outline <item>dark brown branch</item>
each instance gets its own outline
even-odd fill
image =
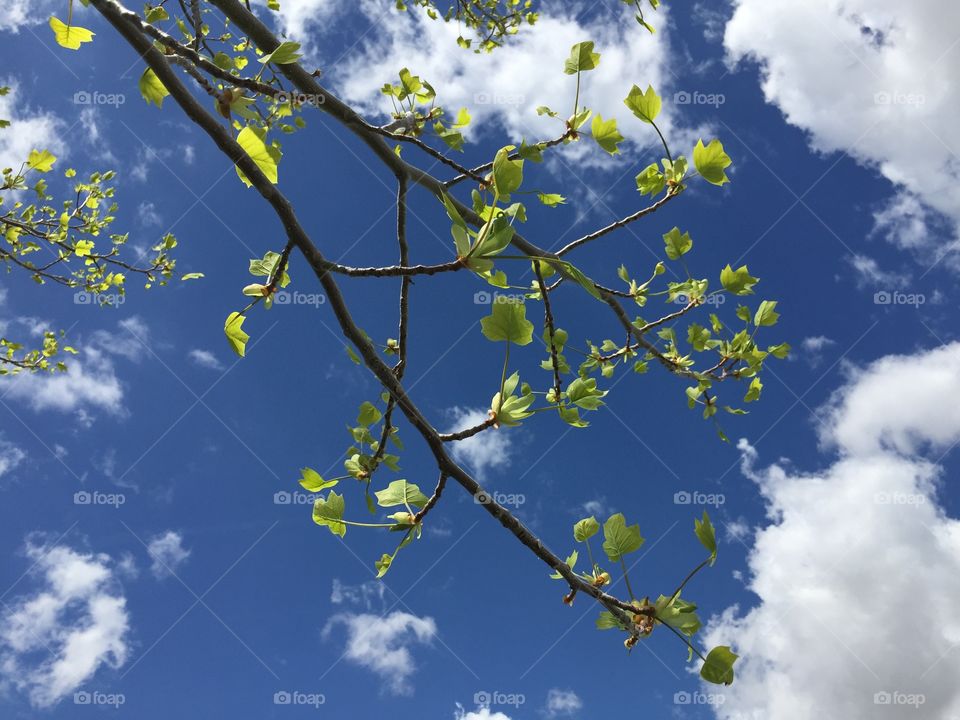
[[[494,426],[496,422],[496,417],[491,417],[479,424],[464,430],[452,433],[443,433],[439,434],[439,438],[444,442],[450,442],[463,440],[478,434],[483,431]]]
[[[569,243],[558,251],[555,254],[560,257],[583,245],[630,224],[656,211],[672,199],[680,194],[680,191],[671,190],[662,198],[651,205],[636,212],[624,218]]]

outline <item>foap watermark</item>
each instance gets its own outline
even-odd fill
[[[126,96],[122,93],[107,93],[95,91],[79,91],[73,94],[73,103],[77,105],[92,106],[111,106],[118,107],[122,105],[126,102]]]
[[[924,294],[918,293],[910,293],[899,291],[891,291],[883,290],[875,293],[873,297],[874,304],[879,305],[911,306],[918,307],[925,304],[926,298]]]
[[[509,693],[495,690],[493,691],[479,691],[474,694],[474,703],[478,706],[488,708],[495,706],[506,706],[519,707],[526,702],[525,694],[519,693]]]
[[[518,493],[504,493],[496,491],[488,491],[480,489],[474,495],[474,503],[482,505],[488,505],[492,503],[502,506],[506,506],[518,508],[527,502],[524,494]]]
[[[121,693],[107,693],[96,691],[76,691],[73,696],[73,701],[75,705],[91,705],[113,707],[117,709],[121,706],[125,704],[125,695]]]
[[[318,493],[307,493],[300,491],[289,492],[287,491],[277,491],[272,498],[275,505],[292,505],[297,506],[310,505],[314,505],[317,499],[323,496]]]
[[[475,293],[473,297],[474,304],[479,305],[487,305],[504,303],[505,304],[523,304],[525,301],[525,295],[521,294],[510,294],[495,292],[491,292],[483,290]]]
[[[886,505],[911,505],[918,506],[926,503],[926,496],[918,493],[890,492],[881,492],[874,495],[875,504]]]
[[[721,493],[706,493],[698,491],[689,491],[683,490],[675,493],[673,497],[674,504],[679,505],[701,505],[717,507],[725,504],[725,495]]]
[[[704,305],[712,305],[718,307],[725,304],[726,300],[726,296],[721,293],[711,293],[701,298],[700,303]],[[691,300],[690,296],[683,294],[678,294],[673,301],[675,304],[685,306],[690,304]]]
[[[99,491],[84,491],[76,491],[73,496],[73,502],[75,505],[96,506],[110,506],[116,509],[125,504],[126,501],[124,493],[107,493]]]
[[[94,293],[86,291],[79,291],[74,293],[73,298],[73,303],[77,305],[118,308],[125,303],[126,299],[125,295],[114,293]]]
[[[903,105],[920,107],[926,103],[925,95],[918,93],[911,93],[899,91],[881,91],[874,94],[874,104],[879,105]]]
[[[725,702],[725,698],[724,694],[712,693],[680,691],[674,694],[673,701],[675,705],[704,705],[717,706],[721,705]]]
[[[275,305],[309,306],[317,308],[326,303],[326,298],[324,294],[320,293],[305,293],[297,291],[292,292],[281,290],[276,292],[272,296],[272,300]]]
[[[909,693],[898,691],[882,691],[874,694],[874,705],[884,705],[907,706],[918,708],[926,702],[925,695],[918,693]]]
[[[315,107],[319,107],[325,103],[326,99],[323,94],[312,94],[296,92],[281,91],[275,95],[276,101],[281,104],[290,103],[294,105],[310,105]]]
[[[526,103],[526,98],[524,94],[492,92],[479,92],[474,95],[474,104],[479,105],[518,106]]]
[[[310,693],[295,690],[291,691],[277,691],[273,697],[273,704],[278,705],[303,706],[313,707],[317,709],[325,703],[325,695],[321,693]]]
[[[718,108],[725,103],[725,95],[718,93],[707,93],[696,90],[682,90],[674,93],[674,102],[679,105],[706,105]]]

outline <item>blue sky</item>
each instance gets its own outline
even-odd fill
[[[915,717],[959,714],[956,603],[960,554],[953,444],[960,440],[956,331],[957,158],[945,129],[956,105],[956,40],[926,2],[898,16],[892,2],[835,12],[825,1],[801,11],[782,1],[669,7],[654,38],[609,7],[546,8],[544,20],[476,71],[439,24],[416,24],[425,35],[415,44],[409,20],[370,3],[348,12],[320,0],[282,1],[281,27],[306,46],[330,87],[371,114],[382,105],[374,90],[406,65],[475,115],[466,158],[482,163],[504,144],[551,134],[533,109],[552,93],[573,91],[561,68],[572,41],[596,39],[602,66],[585,80],[585,103],[616,114],[629,141],[615,160],[591,146],[528,170],[532,183],[569,198],[558,210],[531,206],[525,236],[551,248],[639,208],[632,175],[660,155],[620,103],[631,85],[653,83],[665,100],[665,122],[678,148],[716,135],[735,162],[723,190],[699,184],[653,217],[587,248],[576,260],[588,274],[611,284],[620,261],[643,277],[662,254],[661,235],[676,224],[694,237],[691,270],[712,279],[726,263],[745,264],[762,279],[757,298],[778,299],[782,318],[768,337],[794,346],[793,358],[770,367],[762,400],[747,416],[724,420],[729,445],[685,406],[683,383],[660,372],[621,377],[587,430],[570,430],[546,413],[473,446],[463,457],[489,488],[521,498],[516,513],[559,555],[572,550],[571,524],[583,515],[623,512],[648,538],[632,578],[642,594],[668,593],[703,554],[691,529],[702,505],[677,503],[677,492],[722,499],[709,507],[721,540],[720,559],[689,589],[707,623],[705,644],[729,643],[741,654],[739,683],[720,690],[699,683],[677,638],[658,632],[627,656],[618,636],[592,628],[597,608],[581,598],[569,609],[544,567],[455,485],[449,486],[421,541],[405,550],[383,582],[374,582],[373,562],[392,542],[353,527],[342,542],[313,523],[296,480],[301,466],[337,475],[358,405],[379,395],[368,373],[348,360],[335,321],[302,260],[293,258],[291,288],[317,299],[250,314],[248,357],[235,358],[221,335],[225,315],[242,307],[248,260],[284,245],[280,224],[169,97],[160,110],[143,102],[135,86],[143,65],[93,10],[77,14],[96,40],[75,53],[56,47],[45,21],[60,5],[15,2],[0,20],[4,117],[15,121],[0,137],[3,165],[44,144],[59,156],[58,167],[118,169],[118,228],[129,229],[134,246],[152,245],[168,229],[179,237],[178,272],[203,272],[203,279],[145,292],[135,286],[116,310],[77,303],[72,292],[6,274],[0,289],[0,324],[11,335],[49,326],[65,328],[82,352],[68,376],[0,382],[0,545],[6,559],[0,572],[0,700],[5,718],[112,716],[379,717],[386,711],[478,720],[594,716],[627,710],[655,717]],[[355,266],[393,263],[392,180],[361,143],[320,113],[309,113],[307,130],[285,138],[279,182],[325,255]],[[453,273],[415,281],[407,385],[420,407],[445,431],[486,407],[500,377],[500,356],[480,334],[482,282]],[[394,336],[396,282],[360,279],[341,282],[360,324],[374,338]],[[417,263],[449,258],[448,221],[434,199],[412,190],[410,242]],[[582,293],[558,293],[554,311],[572,338],[604,339],[619,332]],[[403,477],[431,489],[436,479],[431,460],[409,426],[401,425]],[[511,356],[522,377],[544,384],[536,343]],[[903,603],[910,607],[897,646],[878,629]],[[78,93],[124,96],[120,104],[77,103]],[[348,508],[362,508],[361,492],[348,487]],[[45,602],[59,610],[49,623],[37,614]],[[818,65],[841,57],[827,76]],[[409,147],[403,156],[431,167]]]

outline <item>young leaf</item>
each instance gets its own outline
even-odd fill
[[[340,481],[334,480],[326,481],[317,472],[310,468],[304,468],[300,471],[302,476],[299,482],[308,492],[319,492],[325,489],[335,486]]]
[[[574,526],[574,537],[576,542],[584,542],[589,538],[595,535],[600,530],[600,525],[593,515],[578,521]]]
[[[148,104],[152,103],[161,109],[163,100],[169,93],[152,69],[147,67],[137,83],[142,96]]]
[[[40,151],[33,149],[29,154],[27,163],[28,167],[42,173],[49,172],[56,160],[55,156],[47,150]]]
[[[598,66],[600,59],[600,54],[593,52],[594,47],[594,43],[590,41],[586,41],[572,45],[570,57],[565,61],[564,70],[565,74],[572,75],[582,71],[588,71],[594,69]]]
[[[710,565],[713,565],[717,556],[717,546],[714,528],[706,511],[704,511],[702,520],[695,519],[695,533],[697,537],[707,550],[711,553],[710,558]]]
[[[493,168],[494,185],[500,198],[505,200],[520,187],[523,177],[523,159],[511,160],[508,155],[514,146],[507,146],[499,150],[495,157]]]
[[[775,325],[780,316],[775,310],[777,303],[776,301],[769,301],[765,300],[760,305],[755,315],[754,322],[757,327],[770,326]]]
[[[722,286],[728,291],[735,295],[744,295],[753,294],[753,286],[759,282],[758,278],[753,277],[749,274],[748,267],[745,265],[735,270],[728,264],[721,272],[720,279]]]
[[[242,326],[246,318],[238,312],[231,312],[227,318],[224,327],[224,331],[231,347],[238,356],[244,357],[246,344],[249,339],[249,335],[243,331]]]
[[[622,513],[618,513],[611,516],[603,526],[604,536],[603,548],[611,562],[617,562],[626,555],[637,550],[643,545],[644,541],[638,525],[627,526],[626,521]]]
[[[716,684],[730,685],[734,679],[734,673],[733,666],[739,656],[735,654],[726,646],[719,646],[712,649],[707,655],[706,660],[700,672],[701,677],[708,682]]]
[[[619,132],[617,128],[617,122],[614,117],[604,121],[599,114],[593,117],[591,125],[592,136],[599,146],[612,155],[619,152],[618,144],[625,139]]]
[[[574,550],[571,555],[566,558],[565,563],[572,571],[578,559],[578,551]],[[550,579],[563,579],[562,574],[558,571],[550,575]]]
[[[525,318],[525,307],[523,303],[515,302],[495,302],[492,306],[491,315],[481,319],[482,332],[490,341],[508,341],[521,346],[529,344],[532,340],[534,325]]]
[[[65,24],[56,17],[51,17],[49,21],[49,25],[54,33],[56,42],[61,46],[67,49],[77,50],[83,42],[91,42],[94,35],[90,30],[76,26],[69,26]]]
[[[326,499],[318,498],[315,502],[313,512],[313,521],[319,525],[327,526],[333,534],[344,537],[347,527],[342,521],[345,506],[343,496],[331,491]]]
[[[691,250],[693,244],[691,239],[689,233],[681,233],[678,227],[675,227],[663,236],[666,254],[669,259],[676,260]]]
[[[297,51],[300,49],[300,44],[293,42],[287,41],[281,43],[274,51],[260,58],[259,62],[266,64],[271,62],[277,64],[288,64],[296,62],[301,56]]]
[[[704,179],[718,187],[730,181],[726,175],[725,169],[732,164],[731,158],[726,154],[720,141],[715,139],[706,147],[700,139],[693,152],[694,163],[697,170]]]
[[[382,415],[378,408],[368,401],[365,401],[361,406],[357,420],[358,424],[367,427],[376,423],[381,419]]]
[[[241,147],[251,158],[271,183],[276,184],[278,180],[278,167],[279,153],[271,147],[267,146],[260,134],[252,128],[248,126],[242,129],[237,138],[237,142]],[[240,178],[248,188],[253,185],[238,166],[236,170]]]
[[[382,507],[391,507],[399,505],[408,505],[418,507],[424,506],[429,500],[420,490],[417,485],[401,479],[391,482],[388,487],[375,493],[378,504]]]
[[[644,93],[638,86],[633,85],[624,103],[633,113],[636,117],[645,122],[652,124],[660,112],[662,103],[660,98],[650,85]]]

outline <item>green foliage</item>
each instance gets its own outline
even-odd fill
[[[524,303],[501,301],[493,304],[491,310],[491,314],[481,320],[482,333],[491,341],[506,341],[517,345],[524,346],[532,342],[534,325],[526,319],[526,311]]]
[[[608,558],[614,562],[620,561],[624,556],[637,550],[643,545],[645,539],[641,536],[639,525],[627,526],[626,521],[622,513],[613,514],[603,525],[604,539],[603,548]]]
[[[721,186],[730,181],[724,170],[732,164],[732,160],[725,152],[719,140],[713,139],[708,146],[704,146],[703,141],[699,139],[693,153],[694,164],[697,170],[703,178],[714,185]]]

